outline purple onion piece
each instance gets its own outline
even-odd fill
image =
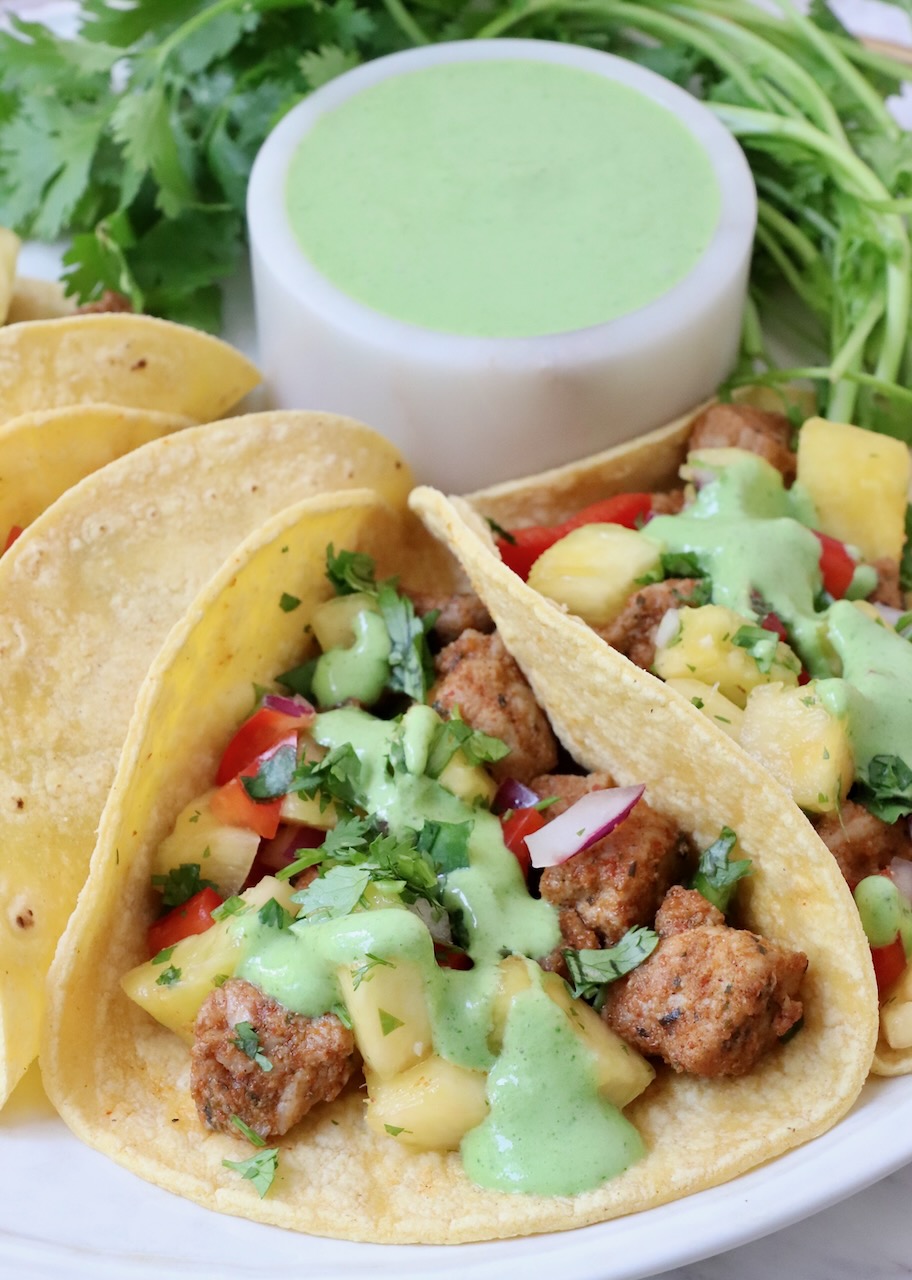
[[[598,790],[587,793],[562,814],[548,823],[545,827],[525,838],[533,867],[540,868],[560,865],[610,833],[627,817],[644,792],[645,784]]]
[[[530,808],[539,802],[540,796],[520,782],[515,779],[507,778],[500,784],[492,803],[492,813],[500,814],[510,810]]]
[[[891,860],[888,868],[891,878],[899,891],[912,903],[912,860],[896,857]]]
[[[263,706],[287,715],[298,717],[315,716],[315,709],[307,700],[297,695],[291,697],[275,694],[267,694],[263,700]]]

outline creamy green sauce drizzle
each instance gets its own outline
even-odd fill
[[[819,678],[818,693],[832,715],[845,719],[855,755],[856,775],[863,780],[875,755],[895,755],[912,765],[912,648],[908,641],[856,608],[849,600],[836,601],[821,610],[814,607],[822,587],[819,543],[811,531],[816,519],[813,507],[798,485],[786,491],[779,471],[759,456],[746,453],[720,470],[714,480],[702,488],[695,502],[680,515],[655,517],[642,530],[644,536],[660,544],[665,551],[693,553],[712,581],[712,603],[724,605],[757,622],[771,610],[787,625],[791,643],[812,676]],[[857,572],[852,586],[862,591],[874,588],[870,573]]]
[[[475,968],[463,971],[438,967],[427,925],[413,912],[398,904],[278,930],[242,915],[233,926],[242,931],[244,959],[235,972],[293,1011],[313,1018],[344,1002],[337,971],[374,957],[391,964],[408,963],[420,975],[430,1019],[434,1052],[460,1066],[488,1071],[489,1117],[462,1142],[466,1174],[479,1185],[509,1191],[567,1195],[590,1189],[623,1170],[644,1150],[635,1129],[599,1094],[593,1055],[571,1030],[565,1014],[541,988],[537,964],[529,962],[533,986],[513,999],[500,1052],[492,1048],[493,1004],[498,991],[498,965],[505,951],[540,958],[561,942],[555,908],[529,895],[516,859],[503,843],[499,818],[460,799],[424,773],[431,733],[438,721],[431,709],[415,706],[398,727],[355,707],[320,713],[312,731],[316,741],[331,749],[351,742],[362,766],[363,809],[385,822],[392,833],[423,828],[424,822],[471,823],[469,866],[449,872],[443,892],[446,907],[460,915]],[[398,731],[408,771],[392,776],[386,764]]]

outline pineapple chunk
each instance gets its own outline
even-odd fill
[[[336,648],[348,649],[354,645],[357,637],[353,625],[356,616],[365,611],[376,613],[380,611],[376,598],[365,593],[355,593],[330,598],[315,609],[311,619],[312,630],[323,652]]]
[[[592,524],[575,529],[554,544],[535,561],[527,582],[538,592],[562,605],[591,625],[600,626],[610,622],[621,612],[640,579],[656,571],[660,565],[660,548],[637,531],[613,524]]]
[[[638,1052],[616,1035],[589,1005],[573,997],[562,979],[556,974],[543,972],[520,956],[509,956],[500,965],[498,991],[492,1007],[492,1032],[489,1038],[494,1049],[500,1049],[510,1006],[515,998],[530,987],[533,980],[539,983],[547,995],[565,1012],[573,1030],[590,1052],[595,1064],[599,1091],[609,1101],[621,1109],[646,1089],[655,1077],[655,1071]]]
[[[225,898],[236,893],[246,879],[255,858],[260,837],[250,829],[226,825],[216,818],[208,805],[215,788],[189,803],[179,814],[172,832],[160,845],[153,859],[152,875],[166,875],[183,864],[200,864],[202,878],[213,882]]]
[[[379,1080],[368,1072],[367,1077],[369,1099],[366,1116],[368,1126],[376,1132],[394,1137],[410,1147],[422,1150],[456,1150],[465,1134],[484,1120],[488,1109],[486,1094],[487,1074],[459,1066],[437,1056],[432,1056],[387,1081]]]
[[[881,1029],[885,1040],[893,1050],[903,1050],[912,1048],[912,965],[907,965],[906,969],[890,990],[880,1012]]]
[[[854,758],[845,722],[833,716],[819,700],[814,681],[803,687],[785,689],[777,683],[754,688],[747,701],[741,731],[741,745],[788,790],[798,806],[809,812],[824,813],[838,809],[854,778]]]
[[[316,797],[307,797],[291,791],[283,797],[279,816],[283,822],[310,827],[321,830],[329,830],[335,827],[338,821],[338,814],[333,802],[329,802],[326,806],[321,808],[321,800]]]
[[[161,1023],[190,1043],[193,1039],[193,1026],[201,1005],[220,979],[232,976],[245,955],[245,942],[240,913],[216,922],[204,933],[188,937],[177,943],[166,962],[155,964],[150,960],[133,968],[122,977],[121,985],[126,994]],[[292,901],[293,887],[268,875],[241,895],[252,914],[273,898],[294,915],[297,909]]]
[[[801,662],[784,642],[778,642],[769,670],[764,671],[750,651],[733,643],[733,639],[742,627],[756,625],[726,607],[711,604],[695,608],[684,608],[679,611],[680,632],[666,647],[657,649],[653,670],[664,680],[693,678],[711,686],[716,685],[723,696],[743,709],[749,692],[758,685],[778,682],[796,686]]]
[[[804,423],[799,436],[797,478],[814,503],[821,531],[859,548],[866,559],[872,561],[880,557],[900,558],[904,542],[904,523],[910,477],[910,459],[908,447],[901,441],[850,425],[813,418]]]
[[[497,784],[482,766],[470,764],[461,749],[457,749],[440,774],[437,780],[441,786],[472,806],[479,804],[489,806],[497,793]]]
[[[681,694],[697,707],[711,721],[736,741],[740,740],[741,725],[744,711],[723,695],[715,685],[709,686],[695,679],[681,679],[675,678],[667,681],[668,686]]]
[[[409,961],[398,958],[392,961],[364,965],[342,966],[337,971],[342,997],[351,1019],[355,1040],[367,1067],[383,1081],[395,1077],[430,1055],[432,1048],[432,1032],[421,971]]]

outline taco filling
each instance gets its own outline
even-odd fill
[[[674,820],[651,807],[641,786],[616,787],[608,773],[579,773],[476,597],[411,598],[375,576],[370,557],[329,549],[327,574],[338,592],[311,616],[320,653],[275,679],[282,692],[264,692],[221,756],[212,787],[187,805],[155,856],[151,879],[162,909],[147,933],[150,959],[123,976],[126,994],[191,1045],[189,1084],[202,1126],[253,1143],[254,1153],[227,1163],[265,1195],[277,1171],[279,1139],[310,1112],[364,1081],[370,1130],[413,1151],[456,1151],[471,1182],[495,1190],[567,1197],[599,1186],[639,1160],[646,1146],[622,1110],[653,1084],[657,1069],[706,1077],[744,1076],[801,1026],[805,956],[738,926],[737,885],[751,870],[727,827],[702,855]]]
[[[882,1005],[882,1035],[892,1051],[912,1049],[912,842],[908,819],[912,809],[912,622],[903,594],[909,455],[905,444],[847,425],[810,418],[797,432],[787,417],[747,405],[719,404],[697,417],[690,434],[680,487],[662,493],[620,493],[586,508],[560,525],[497,530],[500,557],[533,587],[590,624],[612,647],[680,692],[783,783],[829,847],[856,898],[871,949]]]

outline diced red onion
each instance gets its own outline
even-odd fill
[[[294,861],[301,850],[318,848],[326,840],[326,831],[307,826],[289,824],[280,826],[276,836],[269,840],[261,840],[257,855],[261,864],[273,871],[280,870]]]
[[[655,635],[655,645],[656,649],[667,647],[677,635],[680,628],[679,609],[669,608],[665,613],[659,623]]]
[[[610,833],[627,817],[644,792],[646,786],[640,785],[597,790],[584,795],[562,814],[548,823],[540,830],[525,837],[533,868],[541,868],[560,865]]]
[[[500,814],[510,810],[530,808],[539,802],[540,796],[520,782],[512,778],[507,778],[499,786],[492,803],[492,813]]]
[[[263,706],[289,716],[300,717],[314,717],[316,713],[314,707],[305,699],[299,695],[287,696],[275,694],[267,694],[263,701]]]
[[[908,900],[912,901],[912,860],[896,857],[889,864],[889,870],[890,876],[900,891]]]

